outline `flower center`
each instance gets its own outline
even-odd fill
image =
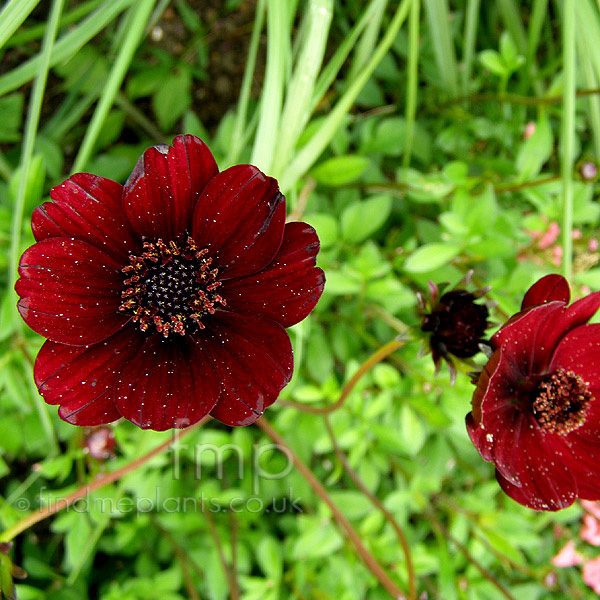
[[[582,378],[571,371],[559,369],[553,373],[545,377],[538,386],[535,393],[536,397],[533,403],[533,413],[543,431],[564,436],[580,427],[585,422],[587,406],[593,398],[588,385]]]
[[[421,328],[423,332],[432,332],[430,343],[432,347],[438,349],[439,353],[443,355],[449,353],[460,358],[470,358],[479,352],[479,345],[482,341],[487,327],[488,310],[486,306],[475,303],[476,295],[462,290],[454,290],[443,295],[430,314],[424,316]]]
[[[185,235],[179,240],[165,243],[161,238],[154,242],[144,241],[142,255],[129,255],[130,264],[121,269],[126,276],[123,283],[122,300],[119,310],[129,312],[142,331],[146,332],[152,327],[166,338],[173,332],[182,336],[195,330],[206,328],[201,319],[204,315],[214,314],[217,305],[225,306],[226,302],[216,291],[222,284],[217,280],[218,268],[211,269],[212,258],[208,257],[208,249],[199,249],[191,237]]]

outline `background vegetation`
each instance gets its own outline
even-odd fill
[[[9,556],[30,575],[17,586],[19,598],[130,600],[197,598],[377,600],[390,597],[390,589],[366,565],[371,556],[403,593],[444,600],[586,598],[595,595],[582,581],[580,567],[557,569],[549,562],[568,539],[577,539],[582,511],[578,505],[556,514],[534,513],[506,498],[469,440],[464,425],[473,387],[461,374],[452,389],[446,371],[434,380],[431,359],[420,356],[415,291],[425,291],[427,280],[456,282],[472,268],[477,286],[491,285],[498,323],[517,309],[525,289],[540,275],[562,269],[579,295],[600,287],[596,164],[600,156],[600,11],[594,0],[346,0],[84,0],[9,0],[0,14],[0,260],[3,287],[0,323],[0,521],[7,532],[47,499],[63,497],[98,477],[124,468],[127,474],[88,497],[148,499],[143,511],[66,510],[20,533]],[[28,218],[53,187],[75,171],[87,171],[123,182],[144,149],[182,132],[199,135],[211,146],[221,168],[248,161],[280,180],[292,217],[315,225],[323,245],[319,261],[328,276],[324,297],[311,317],[291,330],[296,360],[295,378],[265,417],[318,479],[365,546],[362,558],[331,510],[298,469],[254,487],[253,447],[272,443],[264,428],[231,429],[211,421],[186,436],[179,478],[174,478],[172,451],[162,452],[133,470],[128,464],[171,439],[169,434],[140,431],[125,421],[114,426],[115,458],[97,461],[84,452],[84,431],[62,422],[39,396],[32,380],[31,361],[42,341],[19,321],[12,288],[19,256],[33,241]],[[362,363],[408,327],[413,339],[365,374],[341,405],[334,404]],[[199,478],[193,444],[236,445],[244,451],[241,477],[235,454],[225,461],[222,474],[210,453],[203,453]],[[223,510],[177,511],[164,500],[202,496]],[[264,452],[259,468],[276,474],[287,466],[284,453]],[[1,554],[0,571],[5,592],[9,561]],[[590,559],[597,549],[578,540],[578,549]],[[243,511],[227,510],[231,498],[243,498]],[[326,416],[307,409],[335,405]]]

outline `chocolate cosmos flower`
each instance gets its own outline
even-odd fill
[[[301,222],[285,224],[285,201],[275,180],[249,165],[234,166],[220,173],[209,149],[199,138],[189,135],[176,137],[172,147],[163,144],[146,150],[124,186],[105,178],[78,173],[51,191],[52,200],[34,211],[31,224],[37,243],[22,254],[17,285],[20,313],[30,327],[47,338],[37,358],[33,375],[41,394],[49,404],[60,404],[59,415],[69,423],[88,426],[109,423],[123,416],[140,427],[158,430],[188,426],[208,414],[229,425],[247,425],[258,419],[292,377],[293,360],[290,340],[284,328],[303,320],[314,308],[324,288],[324,272],[314,266],[320,243],[313,228]]]
[[[593,293],[569,306],[569,287],[565,279],[557,275],[550,275],[538,281],[525,295],[521,312],[513,316],[491,339],[492,355],[481,374],[472,401],[472,411],[467,417],[467,427],[470,437],[484,459],[494,463],[498,480],[503,490],[517,502],[538,510],[557,510],[569,506],[576,498],[600,500],[600,324],[586,324],[600,306],[600,292]]]
[[[427,334],[427,346],[431,352],[437,374],[439,370],[441,359],[445,360],[450,370],[451,384],[455,383],[456,371],[453,358],[468,359],[480,352],[480,345],[484,343],[485,330],[490,326],[487,320],[489,315],[488,307],[484,304],[479,304],[475,301],[485,295],[490,288],[477,290],[473,293],[461,288],[470,282],[473,273],[471,270],[454,288],[440,296],[447,284],[436,285],[432,280],[428,282],[429,298],[424,297],[421,293],[417,293],[418,309],[422,319],[421,330]]]

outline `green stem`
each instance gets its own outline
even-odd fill
[[[420,26],[420,10],[421,0],[413,0],[409,20],[409,52],[407,70],[407,89],[406,110],[405,114],[406,120],[406,127],[405,144],[403,160],[403,166],[408,167],[410,163],[413,144],[417,103],[418,79],[419,46]]]
[[[11,290],[16,279],[21,247],[21,237],[23,225],[23,219],[30,165],[32,159],[50,62],[64,0],[53,0],[46,32],[44,37],[40,54],[37,75],[34,83],[29,105],[29,109],[25,129],[21,161],[19,185],[12,219],[10,257],[8,282]]]
[[[562,222],[563,274],[570,281],[572,274],[572,239],[573,217],[573,180],[572,176],[574,160],[575,126],[576,70],[575,45],[575,0],[565,0],[563,4],[563,76],[564,80],[562,125],[561,132],[562,142],[561,173],[563,181],[563,215]]]

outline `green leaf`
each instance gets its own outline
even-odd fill
[[[346,155],[331,158],[320,164],[311,171],[311,176],[315,178],[319,183],[330,186],[339,186],[344,185],[356,180],[362,175],[369,165],[370,160],[366,157],[355,155]]]
[[[386,195],[381,195],[372,197],[364,201],[355,202],[346,207],[342,214],[341,221],[343,239],[350,242],[360,242],[372,236],[387,220],[391,212],[392,202],[390,197]]]
[[[510,74],[500,54],[494,50],[483,50],[479,55],[479,59],[482,65],[492,73],[500,77],[505,78],[509,76]]]
[[[331,247],[337,242],[339,235],[339,228],[337,220],[332,215],[325,213],[316,213],[305,216],[304,220],[315,228],[320,241],[321,248],[323,249]]]
[[[281,579],[283,572],[283,555],[281,545],[272,537],[268,536],[261,539],[258,545],[256,555],[257,561],[264,574],[278,584]]]
[[[169,131],[175,124],[178,120],[191,105],[191,77],[188,69],[180,69],[165,79],[157,92],[152,95],[152,106],[160,127],[164,131]]]
[[[6,96],[0,99],[0,141],[7,142],[16,142],[20,140],[19,127],[20,129],[23,114],[24,96],[20,93],[15,93]]]
[[[327,338],[322,328],[317,325],[314,330],[311,330],[310,343],[307,348],[306,361],[308,371],[314,379],[322,383],[333,373],[334,360]]]
[[[423,273],[434,270],[445,265],[460,253],[460,247],[447,243],[433,243],[426,244],[417,249],[404,263],[404,270],[408,272],[419,273]]]
[[[329,523],[319,526],[312,527],[298,538],[292,548],[292,556],[294,560],[301,560],[311,558],[318,558],[328,556],[343,547],[344,541],[341,535],[333,525]]]
[[[553,137],[551,127],[547,116],[543,115],[536,124],[535,131],[532,136],[523,142],[517,156],[516,165],[521,180],[526,180],[531,178],[540,173],[543,165],[547,162],[553,151]]]
[[[326,279],[325,292],[331,294],[337,295],[356,294],[361,290],[360,282],[356,278],[351,275],[338,271],[326,271]]]
[[[426,430],[422,422],[417,416],[413,410],[408,404],[403,404],[401,411],[399,437],[399,444],[403,446],[406,453],[412,456],[416,455],[421,449],[427,436]]]

